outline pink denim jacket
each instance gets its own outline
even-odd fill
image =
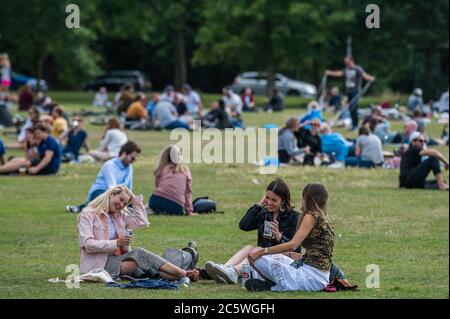
[[[109,255],[113,254],[117,247],[117,240],[109,240],[109,222],[107,214],[104,211],[99,213],[92,208],[86,207],[80,214],[78,222],[78,227],[80,247],[80,269],[81,273],[86,273],[98,268],[104,269]],[[135,212],[133,215],[128,213],[112,214],[111,215],[116,231],[119,236],[124,236],[126,229],[133,229],[147,227],[149,224],[145,208],[141,202],[134,205]],[[128,247],[129,252],[132,247]]]

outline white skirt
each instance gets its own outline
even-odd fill
[[[254,267],[268,279],[274,282],[276,285],[271,288],[272,291],[305,291],[310,292],[317,291],[321,291],[328,285],[330,272],[323,271],[314,267],[304,264],[298,268],[290,265],[294,262],[294,260],[282,254],[271,255],[263,256],[256,261]],[[257,273],[256,269],[252,269],[252,274],[253,278],[264,279]]]

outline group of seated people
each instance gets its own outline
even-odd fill
[[[339,133],[333,132],[330,126],[322,119],[320,115],[312,116],[318,109],[313,105],[305,116],[301,118],[291,117],[279,132],[278,144],[279,163],[288,164],[319,165],[328,164],[329,168],[354,167],[362,167],[367,168],[382,167],[385,159],[382,145],[386,143],[399,143],[407,145],[399,160],[400,176],[400,187],[411,188],[420,188],[448,190],[448,186],[443,177],[440,162],[448,170],[449,162],[441,152],[427,148],[427,143],[431,141],[431,145],[444,144],[436,142],[424,135],[424,126],[419,126],[416,118],[406,122],[403,133],[380,134],[381,130],[379,126],[388,123],[382,116],[378,108],[374,108],[371,115],[365,119],[359,130],[359,136],[354,142],[346,139]],[[429,181],[425,180],[432,170],[437,180]]]
[[[193,282],[200,280],[214,280],[219,283],[228,284],[237,284],[244,263],[251,263],[251,278],[244,284],[248,291],[321,291],[337,278],[344,279],[344,274],[332,261],[334,242],[334,231],[327,213],[328,192],[324,184],[312,183],[305,186],[300,202],[300,213],[293,209],[289,186],[282,180],[278,178],[269,184],[262,199],[250,208],[241,220],[239,227],[245,231],[257,231],[257,246],[245,246],[224,264],[207,261],[203,267],[183,269],[169,261],[143,248],[131,249],[132,235],[126,230],[147,227],[149,223],[142,195],[137,196],[132,193],[131,164],[139,153],[140,149],[130,141],[124,148],[119,157],[104,164],[90,192],[88,203],[80,212],[77,225],[79,234],[80,254],[80,268],[83,274],[99,268],[105,270],[114,278],[123,276],[142,277],[180,281],[186,276]],[[182,204],[177,200],[168,202],[172,192],[183,189],[189,194],[190,173],[183,165],[175,164],[178,159],[170,159],[169,153],[177,150],[173,146],[169,146],[162,151],[158,166],[155,172],[155,190],[150,199],[150,205],[155,211],[170,210],[174,204]],[[179,200],[184,202],[184,208],[190,210],[189,205],[185,202],[190,196],[180,196]],[[172,191],[173,186],[161,192],[157,189],[175,183],[176,188]],[[98,225],[103,225],[108,232],[103,231]],[[120,180],[125,184],[117,184]],[[117,169],[123,172],[118,174]]]

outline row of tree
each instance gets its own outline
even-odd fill
[[[100,0],[0,0],[0,51],[9,53],[15,70],[44,78],[55,88],[80,88],[82,82],[110,69],[139,69],[148,74],[157,90],[169,82],[178,87],[186,81],[205,91],[217,91],[221,86],[230,82],[237,73],[246,70],[266,71],[269,75],[269,85],[273,83],[275,73],[280,72],[292,77],[317,84],[327,68],[340,68],[346,51],[346,42],[349,36],[353,39],[353,54],[357,62],[378,79],[375,90],[389,89],[406,92],[417,86],[422,86],[431,96],[448,87],[448,28],[449,0],[424,1],[420,0],[371,0],[380,7],[381,24],[379,29],[368,29],[365,24],[367,2],[358,0],[170,0],[132,0],[122,1]],[[79,5],[81,29],[66,28],[66,6],[71,3]]]

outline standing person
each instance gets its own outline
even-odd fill
[[[280,291],[321,291],[328,285],[332,263],[332,257],[334,245],[334,231],[327,213],[328,192],[325,186],[319,183],[312,183],[305,186],[302,196],[301,205],[301,212],[296,233],[290,241],[275,246],[255,249],[250,253],[249,259],[254,269],[267,280],[251,279],[247,280],[245,287],[250,291],[261,291],[265,290]],[[301,259],[292,263],[286,261],[281,254],[292,252],[300,246],[306,247],[306,252]]]
[[[133,184],[133,169],[132,164],[137,160],[137,156],[142,152],[138,145],[131,141],[129,141],[121,147],[118,158],[116,157],[105,162],[98,173],[95,181],[88,192],[87,203],[89,203],[100,195],[104,193],[110,188],[121,184],[125,185],[128,189],[132,190]],[[79,213],[87,204],[81,204],[83,205],[76,206],[70,205],[66,206],[66,210],[70,213]]]
[[[12,69],[11,64],[8,53],[3,53],[1,54],[0,55],[0,68],[1,78],[0,87],[7,91],[9,91],[9,89],[12,83]]]
[[[53,122],[51,135],[55,138],[59,140],[61,136],[67,132],[68,130],[68,125],[67,121],[64,117],[64,112],[62,108],[58,106],[54,108],[53,109],[51,114],[52,116]]]
[[[119,185],[111,188],[90,203],[87,207],[79,216],[77,225],[80,245],[80,269],[82,273],[87,273],[96,269],[104,269],[113,277],[128,275],[135,277],[143,275],[147,275],[153,278],[161,278],[172,281],[187,277],[192,281],[198,281],[199,271],[193,270],[186,271],[176,266],[159,256],[142,248],[131,249],[132,237],[127,230],[148,227],[148,218],[142,200],[142,195],[136,197],[125,185]],[[127,208],[130,204],[135,211],[131,213]]]
[[[277,178],[267,186],[266,192],[258,204],[253,205],[242,218],[239,224],[239,228],[244,231],[250,231],[257,230],[257,245],[260,247],[271,247],[290,241],[295,233],[298,222],[299,213],[292,207],[290,190],[287,184],[281,179]],[[242,274],[242,267],[244,263],[248,263],[248,257],[252,250],[256,250],[254,246],[249,245],[244,247],[234,255],[224,264],[219,264],[209,260],[205,265],[205,269],[208,275],[219,283],[237,284],[239,274]],[[292,260],[300,258],[300,247],[289,255]]]
[[[184,215],[184,213],[191,216],[197,215],[193,213],[192,194],[192,176],[190,170],[182,161],[181,153],[178,147],[173,145],[166,146],[159,156],[156,169],[154,170],[155,182],[155,188],[149,200],[149,206],[155,214]]]
[[[400,164],[400,187],[411,188],[417,188],[421,189],[426,188],[431,189],[448,190],[449,188],[445,181],[441,171],[440,162],[444,163],[445,169],[449,170],[449,163],[443,154],[436,150],[425,148],[425,138],[421,133],[417,132],[411,135],[411,142],[409,147],[403,155]],[[427,177],[432,170],[437,181],[427,182],[426,179]],[[426,156],[429,157],[425,160],[421,159]]]
[[[384,164],[384,159],[381,140],[377,136],[371,133],[369,126],[369,124],[360,127],[359,136],[356,141],[355,157],[347,157],[345,161],[345,166],[358,167],[371,168],[376,167],[380,167]]]
[[[63,162],[70,162],[74,163],[78,162],[79,153],[81,148],[83,145],[88,153],[90,149],[88,137],[88,133],[83,129],[83,118],[79,116],[75,116],[72,124],[72,128],[61,136],[60,139],[62,141],[66,141],[66,144],[63,150]]]
[[[201,115],[203,110],[203,107],[200,96],[196,91],[195,92],[189,84],[184,84],[182,90],[184,95],[184,99],[186,103],[187,108],[191,116],[195,117],[197,115]]]
[[[374,81],[375,77],[365,72],[361,66],[355,64],[354,60],[351,56],[347,56],[344,60],[345,67],[344,70],[336,70],[338,71],[327,70],[326,73],[327,76],[338,77],[345,77],[345,82],[346,92],[352,119],[352,130],[356,130],[359,125],[358,108],[358,104],[362,88],[362,84],[363,80],[368,81]]]
[[[127,142],[128,138],[125,132],[121,128],[119,120],[115,118],[111,118],[108,123],[98,149],[90,151],[87,156],[85,155],[80,156],[80,162],[91,161],[105,161],[118,156],[122,146]]]

